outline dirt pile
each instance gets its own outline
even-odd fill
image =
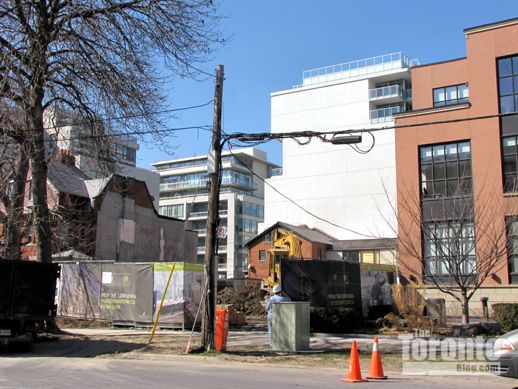
[[[246,316],[259,316],[265,314],[265,310],[261,302],[259,286],[246,286],[244,287],[235,289],[231,287],[228,287],[218,292],[217,299],[217,304],[232,304],[235,310],[239,312],[243,312]]]

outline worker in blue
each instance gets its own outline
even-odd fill
[[[280,285],[275,285],[273,288],[273,294],[270,298],[266,306],[268,325],[268,331],[270,348],[272,345],[272,319],[273,305],[274,303],[291,301],[289,297],[281,295],[282,291]]]

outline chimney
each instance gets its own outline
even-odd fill
[[[60,149],[59,152],[59,158],[63,164],[70,166],[75,166],[75,158],[72,154],[72,151],[69,149]]]

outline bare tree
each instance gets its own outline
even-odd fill
[[[27,150],[23,142],[16,142],[10,135],[18,134],[21,137],[21,129],[25,127],[20,121],[20,115],[8,115],[4,118],[5,112],[0,114],[0,122],[2,126],[0,130],[0,154],[2,157],[0,161],[0,211],[3,216],[3,236],[4,246],[3,257],[7,259],[16,259],[20,257],[21,245],[21,227],[24,222],[24,203],[29,165]]]
[[[497,190],[491,190],[489,185],[482,185],[480,190],[474,196],[466,195],[461,181],[458,194],[448,197],[436,197],[424,202],[418,192],[398,189],[397,227],[393,229],[397,233],[399,244],[399,267],[401,272],[410,276],[411,281],[432,285],[442,292],[451,296],[460,303],[462,310],[462,323],[469,324],[469,302],[475,293],[489,277],[497,277],[496,273],[507,265],[507,237],[506,226],[502,219],[494,216],[504,214],[504,205],[501,195],[496,196]]]
[[[144,130],[151,131],[160,129],[164,118],[155,113],[164,105],[164,97],[160,91],[162,66],[166,66],[176,74],[193,75],[193,64],[207,59],[220,42],[216,25],[218,18],[212,0],[40,0],[2,0],[0,5],[0,106],[10,110],[19,110],[27,127],[19,130],[11,137],[27,151],[32,178],[33,212],[39,261],[50,261],[52,252],[51,243],[50,218],[47,202],[46,184],[48,163],[45,147],[45,113],[54,110],[71,110],[75,119],[88,123],[86,137],[95,142],[101,160],[110,160],[109,138],[115,134]],[[160,132],[154,132],[155,139],[160,141]]]

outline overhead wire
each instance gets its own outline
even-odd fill
[[[266,180],[251,169],[233,152],[231,146],[229,149],[230,154],[254,176],[261,180],[265,184],[271,188],[277,193],[303,211],[309,215],[321,221],[338,228],[352,233],[361,236],[368,238],[379,238],[379,236],[369,235],[340,225],[324,218],[315,214],[304,207],[291,198],[280,191],[271,184]],[[230,141],[228,145],[232,145]]]
[[[113,121],[123,120],[130,119],[152,115],[156,115],[160,114],[184,111],[201,108],[207,106],[215,100],[209,100],[208,102],[201,104],[191,106],[154,111],[147,113],[127,115],[112,117],[101,118],[94,120],[87,120],[79,122],[68,123],[64,125],[60,126],[54,126],[44,127],[43,130],[49,130],[62,127],[87,125],[100,122]]]

